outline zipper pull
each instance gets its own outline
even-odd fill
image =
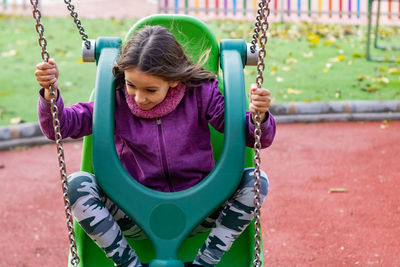
[[[161,118],[157,118],[156,121],[157,125],[161,125]]]

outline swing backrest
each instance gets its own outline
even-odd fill
[[[210,49],[209,57],[205,67],[208,70],[218,74],[219,60],[219,53],[218,44],[212,32],[201,22],[191,17],[182,16],[158,15],[149,17],[139,22],[133,26],[127,35],[127,39],[137,30],[141,28],[145,25],[160,25],[169,28],[183,46],[191,59],[196,62],[199,57],[205,50]],[[235,243],[229,253],[225,255],[223,260],[219,266],[249,266],[252,258],[253,236],[252,237],[253,230],[251,225]],[[76,223],[75,226],[79,253],[82,259],[82,266],[107,266],[107,262],[111,266],[110,262],[103,256],[103,252],[98,249],[80,228]],[[207,234],[201,234],[194,237],[188,238],[180,250],[179,255],[182,260],[187,261],[192,260],[205,238]],[[142,261],[146,262],[155,257],[151,243],[147,240],[136,241],[130,242],[137,252]],[[93,172],[92,161],[92,137],[85,137],[82,164],[82,170]],[[212,136],[213,148],[216,161],[218,159],[223,147],[223,135],[218,133],[212,129]],[[246,167],[252,166],[252,150],[246,149]],[[221,88],[222,88],[222,79],[219,79]]]

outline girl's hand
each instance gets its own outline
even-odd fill
[[[50,101],[50,97],[51,91],[49,88],[52,84],[54,89],[58,89],[58,74],[59,76],[58,68],[54,59],[49,59],[49,61],[47,62],[43,62],[36,65],[36,69],[35,74],[37,80],[40,86],[44,88],[45,90],[44,98],[48,101]]]
[[[265,121],[266,114],[269,110],[271,102],[270,91],[264,88],[257,89],[257,85],[252,83],[250,93],[250,100],[249,109],[251,112],[253,121],[255,121],[254,118],[257,110],[260,113],[261,121]]]

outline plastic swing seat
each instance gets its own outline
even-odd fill
[[[183,263],[192,261],[205,240],[209,232],[203,233],[188,237],[192,230],[234,193],[241,180],[244,167],[252,166],[253,151],[245,146],[245,108],[247,103],[244,82],[243,68],[246,62],[247,49],[244,40],[222,40],[219,49],[216,38],[206,25],[193,17],[181,15],[156,15],[142,19],[131,28],[126,37],[126,40],[136,31],[146,25],[160,25],[169,29],[183,46],[194,63],[206,48],[211,50],[208,60],[204,68],[217,74],[220,63],[224,79],[219,79],[225,98],[225,135],[218,133],[211,127],[213,149],[216,165],[212,172],[200,183],[186,190],[172,193],[159,192],[145,187],[132,178],[123,167],[117,155],[113,138],[114,126],[114,107],[115,89],[112,73],[113,62],[118,58],[121,39],[117,38],[101,37],[96,40],[95,49],[95,58],[98,65],[95,90],[95,101],[93,125],[93,134],[84,138],[81,169],[95,174],[100,185],[107,195],[139,225],[149,238],[145,240],[128,240],[142,263],[150,263],[150,267],[183,267]],[[218,266],[241,267],[252,266],[254,255],[254,227],[252,222],[224,256]],[[80,262],[79,266],[86,267],[113,266],[113,264],[86,234],[75,220],[74,228]]]

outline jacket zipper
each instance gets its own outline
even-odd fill
[[[170,192],[174,192],[174,191],[169,175],[168,166],[166,158],[165,146],[163,138],[163,133],[161,125],[161,118],[157,118],[156,121],[158,129],[158,136],[161,153],[161,156],[164,174],[167,181]]]

